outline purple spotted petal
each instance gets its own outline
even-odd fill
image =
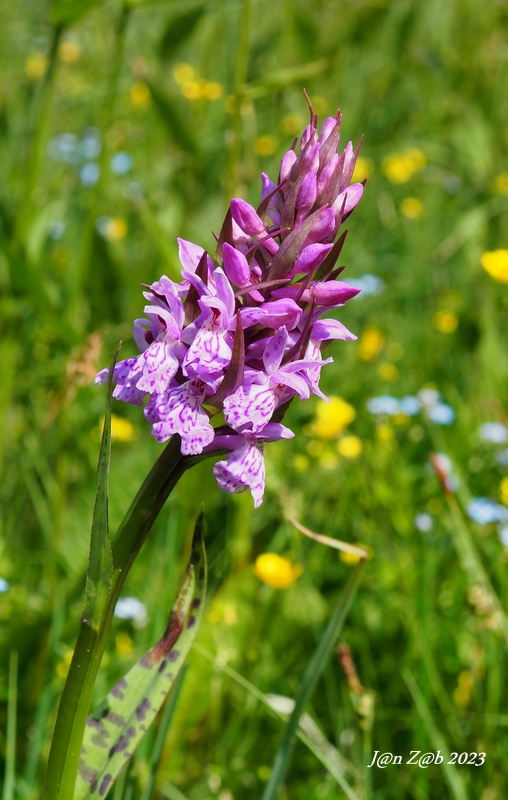
[[[152,428],[153,435],[159,442],[163,442],[176,433],[180,435],[182,440],[181,451],[183,455],[195,455],[201,453],[204,447],[210,444],[214,437],[214,430],[209,421],[208,415],[202,408],[202,403],[205,397],[205,388],[201,382],[196,380],[190,380],[178,387],[168,391],[165,396],[157,405],[156,409],[161,421],[154,424]]]
[[[264,459],[261,447],[254,439],[248,439],[243,447],[232,452],[226,461],[220,461],[213,467],[213,473],[220,488],[231,494],[240,493],[250,488],[256,509],[261,504],[264,496],[265,478]]]
[[[257,384],[253,383],[240,386],[238,390],[224,400],[224,413],[226,421],[233,429],[242,432],[246,431],[253,432],[260,431],[269,421],[275,408],[275,397],[273,389],[268,385],[268,377],[260,373],[260,377],[264,378],[263,383]]]

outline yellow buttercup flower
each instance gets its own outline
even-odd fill
[[[458,325],[458,319],[456,315],[450,312],[440,311],[434,315],[433,320],[434,327],[439,331],[446,334],[454,332]]]
[[[340,397],[332,396],[329,403],[322,400],[318,401],[316,408],[316,418],[310,427],[310,433],[322,439],[332,439],[339,435],[348,424],[353,421],[356,415],[355,409]]]
[[[174,67],[173,72],[173,77],[175,78],[176,82],[181,84],[194,79],[196,74],[194,68],[190,64],[181,62]]]
[[[401,202],[400,209],[402,214],[408,219],[412,220],[417,219],[421,217],[423,212],[423,204],[418,198],[412,197],[407,197]]]
[[[220,98],[223,93],[223,89],[222,85],[216,82],[205,82],[202,88],[202,98],[209,100],[216,100]]]
[[[254,572],[259,579],[268,585],[273,588],[283,589],[289,587],[302,573],[303,569],[301,565],[292,563],[289,559],[280,556],[274,553],[265,553],[257,557],[254,567]]]
[[[370,361],[374,359],[379,355],[384,343],[384,338],[380,331],[375,328],[366,328],[360,338],[358,352],[360,358],[365,361]]]
[[[374,170],[374,164],[372,160],[367,158],[358,157],[354,170],[352,178],[352,182],[360,182],[367,178],[371,175]]]
[[[414,173],[422,169],[426,163],[426,158],[422,151],[417,148],[412,148],[401,154],[389,154],[383,161],[383,170],[389,181],[395,184],[405,183],[412,177]]]
[[[481,258],[481,264],[488,274],[495,280],[508,283],[508,249],[497,249],[499,250],[484,252]]]
[[[359,437],[352,435],[348,435],[340,439],[337,444],[337,449],[340,455],[346,458],[351,459],[357,458],[361,454],[363,447],[362,442]]]

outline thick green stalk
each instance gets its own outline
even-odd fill
[[[97,625],[94,620],[83,618],[68,676],[60,702],[48,763],[46,779],[41,800],[71,800],[78,771],[82,740],[95,682],[111,627],[115,606],[129,570],[167,498],[183,473],[197,462],[217,453],[209,453],[193,457],[180,455],[180,438],[175,435],[163,452],[142,485],[117,532],[112,544],[113,564],[113,579],[107,603]]]

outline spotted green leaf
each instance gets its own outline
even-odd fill
[[[206,586],[206,559],[202,534],[203,524],[202,513],[196,524],[190,561],[185,574],[164,635],[112,690],[103,702],[96,708],[87,721],[74,800],[106,797],[115,780],[132,755],[152,723],[182,666],[197,632],[202,615]]]

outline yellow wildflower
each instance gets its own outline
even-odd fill
[[[503,504],[508,505],[508,477],[506,477],[502,479],[500,486],[500,490],[501,500]]]
[[[497,194],[504,195],[508,195],[508,173],[505,172],[499,175],[495,180],[494,184],[494,188]]]
[[[180,84],[190,81],[194,79],[196,74],[194,68],[190,64],[181,62],[174,67],[173,72],[173,76],[176,82]]]
[[[376,358],[379,354],[384,343],[384,338],[380,331],[375,328],[366,328],[362,334],[360,340],[358,350],[359,357],[365,361],[370,361]]]
[[[339,435],[348,424],[353,421],[356,415],[355,409],[340,397],[332,396],[329,403],[323,400],[318,401],[316,408],[316,418],[310,427],[310,432],[322,439],[332,439]]]
[[[223,93],[223,89],[222,85],[216,82],[206,82],[202,88],[202,98],[209,100],[216,100],[220,98]]]
[[[500,282],[508,282],[508,249],[497,249],[499,250],[484,252],[481,258],[481,263],[483,267],[491,277]]]
[[[192,101],[198,100],[202,98],[202,88],[203,82],[199,80],[190,80],[181,83],[181,92],[183,96]]]
[[[124,238],[127,232],[128,228],[127,224],[125,220],[121,218],[113,218],[106,223],[105,230],[105,236],[108,240],[113,241],[119,241]]]
[[[143,108],[149,105],[151,100],[151,96],[149,88],[143,81],[137,81],[130,87],[130,99],[131,103],[134,108]]]
[[[458,317],[454,313],[442,311],[438,311],[433,318],[433,326],[439,331],[446,334],[454,332],[458,325]]]
[[[354,170],[352,178],[352,182],[360,182],[367,178],[371,175],[374,170],[374,164],[371,159],[359,157],[357,160]]]
[[[77,43],[70,41],[64,41],[66,42],[61,42],[58,48],[58,57],[66,63],[72,63],[76,62],[79,58],[82,52],[80,47]]]
[[[130,441],[135,438],[136,435],[135,430],[131,422],[126,419],[117,416],[113,414],[111,417],[111,437],[113,441],[118,441],[125,442]]]
[[[283,589],[289,587],[301,574],[303,570],[302,566],[298,564],[294,564],[288,559],[280,556],[274,553],[265,553],[257,557],[254,567],[254,572],[259,579],[268,585],[273,588]]]
[[[116,652],[119,657],[123,659],[128,659],[132,655],[133,651],[133,643],[131,638],[128,634],[124,633],[118,633],[115,638]]]
[[[422,151],[417,148],[413,148],[401,154],[389,154],[383,161],[383,169],[389,181],[395,184],[399,184],[407,182],[412,176],[416,172],[422,169],[426,163],[426,158]]]
[[[266,135],[258,138],[255,143],[254,148],[257,155],[264,156],[268,156],[272,154],[275,150],[277,146],[277,143],[273,136]]]
[[[340,455],[346,458],[351,459],[357,458],[361,454],[363,447],[362,442],[359,437],[351,434],[340,439],[337,444],[337,449]]]
[[[423,212],[423,205],[421,201],[417,198],[413,197],[407,197],[401,202],[400,209],[402,214],[408,219],[412,220],[417,219],[421,217]]]
[[[40,54],[32,54],[27,57],[25,64],[25,73],[30,80],[37,80],[44,76],[48,67],[48,59],[46,55]]]
[[[399,372],[396,366],[389,362],[383,362],[378,368],[377,372],[380,377],[387,382],[391,382],[396,380],[399,376]]]

